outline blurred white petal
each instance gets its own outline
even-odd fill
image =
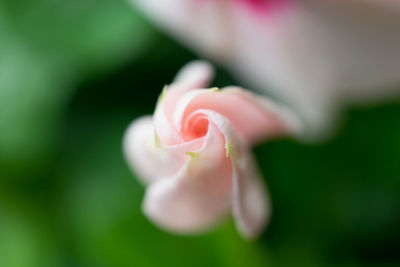
[[[174,80],[173,84],[180,84],[180,85],[191,89],[202,88],[207,88],[211,82],[214,77],[214,69],[212,65],[205,61],[197,60],[198,61],[193,61],[187,64],[179,71]]]
[[[338,111],[345,105],[356,102],[365,103],[374,102],[389,98],[399,94],[400,74],[400,9],[395,1],[351,0],[322,0],[284,1],[286,4],[269,9],[260,15],[250,8],[237,4],[237,1],[157,0],[133,0],[163,28],[203,55],[215,58],[223,63],[246,82],[255,88],[271,94],[292,105],[301,115],[308,125],[303,137],[312,138],[329,131],[332,126]]]

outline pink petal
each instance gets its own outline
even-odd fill
[[[241,155],[237,157],[234,163],[233,184],[233,197],[232,212],[236,222],[237,227],[242,236],[251,239],[257,237],[266,227],[270,217],[271,209],[269,198],[267,196],[266,186],[263,181],[255,164],[255,160],[249,151],[244,150]]]
[[[183,140],[179,133],[178,129],[172,124],[168,116],[174,109],[169,110],[167,109],[168,105],[164,101],[166,100],[161,99],[157,105],[156,109],[154,113],[154,125],[155,131],[160,141],[164,145],[174,145],[179,144],[183,142]],[[177,91],[180,89],[172,89]]]
[[[267,138],[290,133],[297,131],[300,124],[298,122],[290,111],[275,103],[263,97],[255,95],[248,91],[235,87],[230,87],[218,91],[214,90],[195,90],[186,94],[180,100],[175,110],[173,121],[178,129],[182,129],[182,121],[186,120],[188,116],[198,109],[206,109],[214,111],[228,118],[233,125],[236,131],[246,139],[250,144]]]
[[[138,172],[138,178],[142,179],[142,182],[146,184],[175,173],[185,164],[189,157],[186,153],[191,151],[198,150],[204,142],[202,138],[177,145],[171,146],[166,146],[161,143],[155,133],[153,125],[153,120],[151,116],[147,116],[135,120],[128,128],[124,137],[123,146],[125,155],[128,163],[134,171]]]
[[[265,228],[269,220],[271,208],[266,188],[263,182],[258,170],[255,165],[255,161],[246,143],[236,133],[228,119],[217,113],[206,110],[200,110],[196,112],[207,115],[212,123],[216,125],[223,134],[225,138],[225,146],[227,155],[232,161],[233,170],[232,207],[232,212],[238,229],[242,236],[249,239],[257,237]]]
[[[154,223],[163,228],[174,232],[183,233],[188,233],[199,232],[207,229],[219,221],[222,217],[228,213],[231,206],[232,179],[232,166],[230,160],[225,156],[224,137],[214,125],[210,124],[209,128],[203,148],[198,151],[193,151],[192,157],[175,176],[170,177],[166,177],[153,183],[148,187],[143,205],[144,212]]]
[[[234,0],[238,5],[241,8],[246,8],[252,11],[253,15],[267,16],[273,12],[277,9],[291,2],[293,0]]]
[[[183,140],[180,136],[179,132],[173,125],[171,119],[173,113],[176,105],[183,95],[189,91],[198,88],[206,87],[211,81],[214,75],[214,69],[209,63],[202,61],[194,61],[187,64],[180,70],[171,86],[166,86],[160,96],[155,110],[154,119],[155,129],[161,142],[166,145],[172,145],[181,143]]]

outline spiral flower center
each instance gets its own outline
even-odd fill
[[[203,115],[198,115],[189,121],[189,126],[188,124],[189,130],[189,131],[194,138],[197,138],[205,136],[208,130],[209,120]]]
[[[190,116],[189,116],[186,121],[187,122],[183,124],[182,132],[183,138],[187,141],[203,137],[207,134],[209,126],[209,119],[203,114],[195,114]]]

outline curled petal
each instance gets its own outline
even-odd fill
[[[237,157],[234,163],[233,182],[233,195],[232,212],[238,229],[241,235],[249,239],[257,237],[266,227],[270,217],[271,209],[269,198],[267,197],[266,186],[261,178],[258,170],[254,163],[255,161],[252,155],[249,151],[242,151],[243,154],[239,157]]]
[[[232,194],[232,213],[239,231],[243,237],[250,239],[254,238],[260,234],[265,228],[269,220],[271,209],[266,187],[262,180],[259,172],[255,165],[255,161],[245,142],[237,135],[227,118],[217,113],[206,110],[200,110],[199,113],[207,114],[212,122],[218,127],[225,137],[225,142],[226,154],[231,160],[233,169]]]
[[[147,116],[136,120],[129,126],[124,137],[123,145],[124,149],[124,153],[130,166],[138,173],[138,177],[141,178],[143,183],[147,184],[159,179],[177,172],[185,163],[188,159],[188,155],[184,153],[199,149],[203,143],[203,139],[199,139],[173,146],[163,146],[155,133],[153,125],[153,120],[151,116]]]
[[[186,120],[193,112],[199,109],[207,109],[212,110],[226,117],[233,125],[236,131],[246,139],[250,144],[276,136],[295,132],[299,132],[300,124],[289,110],[263,97],[256,95],[237,87],[229,87],[224,89],[218,90],[213,89],[207,90],[193,90],[180,99],[174,113],[173,121],[178,130],[182,128],[182,122]]]
[[[156,109],[154,113],[154,128],[157,135],[160,141],[164,145],[175,145],[179,144],[183,142],[183,140],[178,131],[170,121],[167,111],[166,112],[167,107],[165,107],[166,103],[161,99],[157,105]]]
[[[171,177],[166,177],[151,184],[146,193],[143,205],[143,209],[147,216],[162,228],[175,232],[184,233],[191,233],[205,230],[217,223],[221,218],[229,212],[231,206],[232,170],[231,161],[225,156],[224,137],[214,125],[210,124],[204,145],[201,150],[188,153],[190,158],[179,172],[175,175]]]
[[[172,145],[181,143],[183,140],[180,136],[178,131],[171,122],[171,117],[177,103],[185,93],[196,88],[206,87],[211,81],[214,75],[214,68],[208,63],[200,60],[191,62],[184,66],[177,75],[172,85],[164,87],[157,104],[154,116],[154,122],[156,131],[162,143],[166,145]]]
[[[247,238],[254,238],[263,230],[269,219],[270,208],[268,196],[249,149],[249,144],[266,137],[295,131],[296,125],[291,113],[278,105],[236,87],[227,88],[223,90],[213,89],[194,89],[198,86],[208,83],[211,78],[212,70],[207,63],[198,62],[186,66],[178,76],[174,84],[163,91],[157,104],[154,117],[144,117],[135,121],[127,130],[124,140],[124,151],[129,164],[134,167],[145,184],[149,184],[143,204],[144,213],[156,224],[165,229],[180,233],[193,233],[205,230],[217,223],[223,217],[231,212],[242,235]]]

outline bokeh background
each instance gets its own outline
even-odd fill
[[[156,30],[144,16],[122,0],[0,0],[0,267],[107,266],[384,266],[400,266],[400,98],[379,106],[351,107],[345,111],[338,131],[328,140],[312,144],[303,144],[291,139],[276,140],[256,147],[254,151],[270,189],[274,210],[270,227],[260,239],[250,242],[240,239],[230,219],[207,235],[191,237],[171,235],[156,228],[142,215],[140,207],[144,191],[124,162],[121,146],[122,135],[129,122],[141,115],[152,113],[156,99],[164,84],[169,83],[181,66],[197,57],[173,40]],[[226,72],[219,68],[214,86],[223,86],[238,83]]]

